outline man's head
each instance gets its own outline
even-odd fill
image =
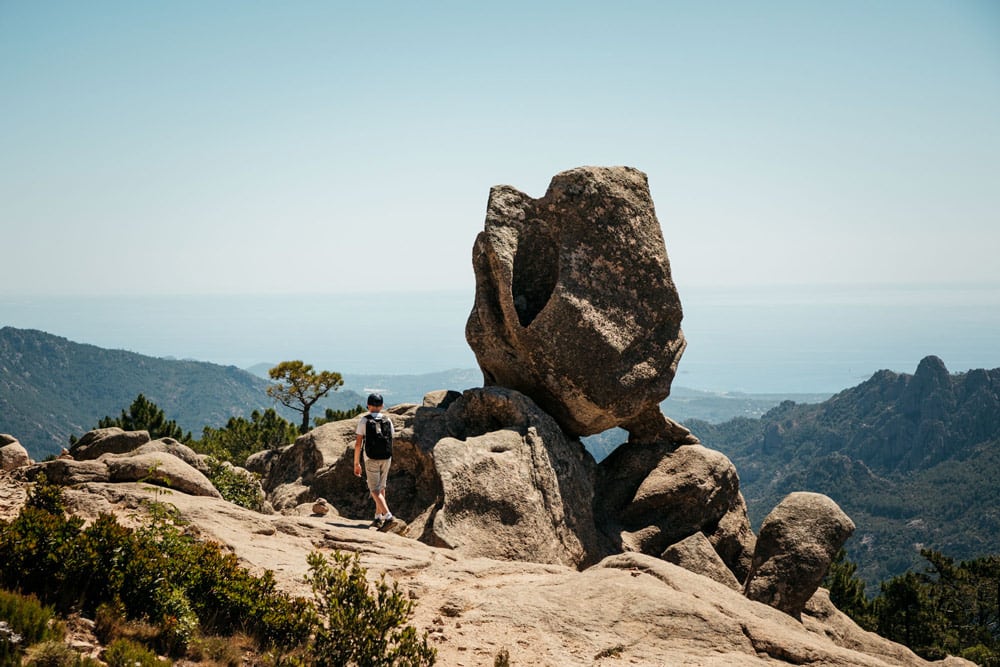
[[[384,402],[381,394],[377,393],[373,393],[368,396],[367,403],[369,411],[377,411],[381,410]]]

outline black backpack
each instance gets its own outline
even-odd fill
[[[366,415],[365,443],[364,450],[367,457],[371,459],[388,459],[392,457],[392,427],[388,417],[375,418],[371,415]]]

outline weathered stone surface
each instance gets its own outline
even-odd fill
[[[172,438],[165,437],[144,444],[126,455],[135,455],[157,453],[165,453],[175,456],[204,474],[208,473],[209,468],[206,461],[208,456],[196,453],[192,448]]]
[[[353,453],[358,417],[322,425],[297,439],[295,443],[271,458],[264,486],[269,500],[279,512],[292,512],[297,505],[324,497],[341,515],[356,518],[371,517],[374,508],[364,477],[355,477],[353,470]],[[395,432],[391,470],[387,493],[390,507],[394,514],[407,521],[419,516],[438,500],[440,487],[430,455],[414,443],[412,425],[417,414],[423,410],[444,411],[408,404],[386,408],[384,412],[393,421]],[[414,530],[424,527],[424,523],[418,523]]]
[[[833,500],[822,494],[802,492],[787,495],[762,522],[750,571],[744,590],[746,597],[772,606],[798,618],[808,601],[816,591],[837,552],[855,528],[854,524]]]
[[[738,493],[729,509],[713,531],[709,527],[703,528],[703,532],[713,547],[741,584],[745,581],[749,573],[756,544],[756,536],[753,531],[748,515],[746,503],[742,493]]]
[[[70,454],[78,461],[96,459],[105,454],[121,454],[130,452],[151,441],[148,431],[125,431],[118,427],[111,427],[92,430],[82,436],[70,449]]]
[[[606,541],[597,531],[593,516],[595,463],[578,439],[569,437],[531,399],[513,390],[495,387],[456,392],[433,392],[419,405],[396,405],[386,410],[396,429],[387,495],[391,511],[405,523],[405,534],[436,546],[449,546],[464,554],[578,565],[594,562],[608,552]],[[374,510],[364,479],[353,475],[353,447],[357,418],[323,425],[303,436],[273,460],[265,487],[270,503],[282,513],[294,513],[299,505],[324,497],[342,517],[369,518]]]
[[[735,590],[742,590],[741,586],[732,572],[721,559],[713,546],[702,533],[698,532],[667,548],[661,556],[664,560],[701,575],[706,576]]]
[[[245,469],[258,475],[263,479],[267,478],[272,464],[280,455],[281,449],[267,449],[253,454],[248,457],[243,465]]]
[[[312,505],[311,510],[314,515],[320,516],[324,516],[330,512],[331,507],[324,498],[320,498]]]
[[[411,623],[420,631],[429,630],[441,665],[491,664],[501,649],[508,650],[511,664],[591,667],[596,655],[614,648],[620,655],[595,662],[640,665],[710,665],[714,667],[772,666],[778,664],[801,664],[813,667],[973,667],[972,663],[956,658],[929,664],[904,647],[862,630],[833,608],[821,589],[807,605],[800,622],[774,608],[752,601],[725,586],[654,557],[634,553],[615,556],[581,572],[564,566],[463,557],[396,535],[364,530],[368,520],[306,516],[261,515],[221,500],[176,493],[166,497],[193,531],[230,549],[252,572],[273,571],[278,588],[294,595],[309,596],[307,554],[335,549],[358,553],[362,566],[374,577],[384,574],[416,603]],[[89,520],[106,511],[129,523],[145,510],[147,499],[164,499],[146,484],[88,484],[65,491],[68,508]],[[24,501],[25,491],[10,474],[0,473],[0,518],[14,516]]]
[[[31,460],[26,449],[15,439],[10,438],[14,441],[0,445],[0,470],[9,471],[31,464]]]
[[[9,434],[0,433],[0,447],[19,442],[15,437]]]
[[[595,562],[609,551],[607,544],[597,532],[592,510],[595,464],[578,439],[566,436],[555,421],[525,395],[507,388],[492,387],[468,390],[448,408],[447,420],[451,437],[440,440],[433,449],[434,464],[443,491],[442,501],[433,521],[433,538],[467,555],[579,566]]]
[[[78,461],[71,459],[56,459],[56,460],[35,464],[18,471],[23,478],[29,481],[35,481],[43,472],[48,482],[61,485],[72,485],[90,482],[109,482],[109,472],[106,464],[102,461]]]
[[[630,167],[583,167],[555,175],[544,197],[536,200],[507,185],[491,189],[484,230],[476,239],[472,256],[477,285],[475,303],[467,323],[466,336],[484,374],[485,385],[511,387],[531,397],[571,435],[587,435],[634,422],[648,424],[669,391],[685,342],[680,326],[683,311],[671,275],[665,246],[644,173]]]
[[[627,551],[635,551],[658,556],[669,546],[699,531],[714,532],[722,518],[735,506],[739,507],[739,481],[734,466],[722,453],[697,445],[684,445],[674,450],[667,444],[637,445],[626,442],[600,463],[601,476],[597,496],[598,517],[607,533]]]
[[[213,497],[222,497],[205,475],[175,456],[163,453],[150,453],[120,458],[107,457],[100,460],[106,464],[110,480],[115,483],[130,482],[144,482],[164,487],[191,495]]]

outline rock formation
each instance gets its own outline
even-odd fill
[[[0,470],[5,471],[10,471],[23,466],[29,465],[31,462],[27,451],[16,438],[7,434],[0,434]]]
[[[118,427],[93,429],[85,434],[70,447],[70,454],[74,459],[79,461],[96,459],[105,454],[111,453],[118,454],[131,452],[142,445],[151,441],[148,431],[125,431]]]
[[[436,546],[446,546],[463,555],[581,566],[596,562],[610,551],[605,539],[598,532],[593,515],[595,464],[578,439],[566,436],[553,419],[521,393],[497,386],[457,392],[438,392],[427,396],[423,404],[395,406],[386,410],[396,429],[389,487],[390,508],[407,523],[405,534]],[[370,515],[372,506],[364,481],[353,476],[354,419],[322,425],[271,457],[264,487],[275,510],[291,512],[297,505],[323,497],[344,516],[360,518]],[[259,456],[253,465],[263,464]]]
[[[531,397],[571,435],[589,435],[619,425],[645,440],[657,439],[664,430],[658,404],[667,397],[685,341],[680,328],[682,311],[645,175],[637,169],[584,167],[557,174],[543,198],[535,200],[509,186],[495,186],[490,193],[484,231],[477,237],[472,255],[476,279],[476,300],[465,333],[484,374],[485,384],[513,388]]]
[[[168,437],[151,442],[147,431],[125,431],[116,427],[89,431],[73,446],[71,456],[62,456],[53,460],[22,467],[18,471],[19,476],[32,482],[42,473],[49,482],[68,486],[96,482],[124,483],[131,482],[142,482],[197,496],[221,498],[220,493],[206,476],[208,469],[205,456],[197,454],[189,447]]]
[[[582,667],[596,664],[758,666],[805,663],[813,667],[973,667],[970,662],[953,657],[931,664],[904,647],[862,630],[833,606],[822,588],[810,599],[798,620],[769,606],[749,600],[738,591],[656,557],[636,553],[616,554],[583,571],[564,566],[457,556],[453,552],[394,535],[365,530],[367,520],[310,516],[262,515],[220,500],[177,493],[161,498],[148,485],[91,483],[64,490],[71,513],[90,521],[103,511],[131,520],[149,498],[176,506],[179,518],[205,538],[218,542],[254,571],[271,570],[280,589],[308,597],[309,591],[304,582],[309,552],[338,550],[358,553],[370,576],[385,575],[416,603],[412,623],[420,633],[427,629],[441,665],[489,665],[502,649],[508,651],[511,664]],[[12,516],[24,501],[23,485],[0,472],[0,519]]]
[[[751,664],[758,659],[829,665],[921,664],[915,656],[846,624],[817,589],[835,554],[855,526],[830,498],[812,493],[792,493],[771,512],[755,538],[733,463],[661,413],[659,404],[668,394],[685,342],[680,326],[682,312],[644,174],[631,168],[580,168],[557,175],[543,198],[535,200],[505,185],[492,190],[484,229],[475,244],[476,300],[466,331],[487,387],[429,393],[422,403],[386,408],[396,430],[388,494],[400,535],[425,542],[420,547],[394,534],[376,537],[383,570],[416,572],[417,590],[435,589],[443,605],[475,624],[489,607],[495,622],[529,641],[550,641],[549,647],[536,647],[531,662],[574,663],[557,645],[582,622],[616,629],[637,626],[634,663],[691,664],[691,650],[677,648],[678,631],[689,630],[699,657],[709,635],[720,664]],[[269,505],[283,515],[248,519],[255,535],[307,536],[310,546],[365,549],[352,531],[371,517],[372,504],[365,482],[352,474],[356,418],[321,425],[285,447],[252,455],[245,466],[262,477]],[[149,442],[149,433],[100,428],[85,435],[69,452],[75,457],[19,468],[19,475],[86,487],[91,494],[77,508],[88,511],[115,502],[132,491],[109,491],[109,483],[157,482],[212,504],[219,495],[206,476],[206,459],[172,439]],[[598,466],[578,438],[614,426],[627,428],[629,438]],[[451,587],[461,577],[494,576],[495,600]],[[514,611],[515,596],[544,583],[547,601]],[[556,611],[574,608],[571,624],[552,620]],[[826,628],[840,622],[843,642],[833,643]],[[227,528],[217,527],[220,541],[240,542]],[[212,527],[220,519],[189,509]],[[933,391],[935,369],[928,365],[925,374]],[[328,514],[339,523],[314,523]],[[863,647],[875,646],[872,654],[855,655]],[[193,507],[178,495],[176,505]]]
[[[750,573],[745,584],[745,594],[751,599],[769,604],[797,618],[819,586],[837,552],[856,527],[850,518],[827,496],[815,493],[797,492],[789,495],[776,506],[762,523],[754,554]]]

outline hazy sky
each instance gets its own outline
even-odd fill
[[[380,289],[472,288],[471,246],[483,223],[489,187],[503,182],[540,197],[554,173],[581,165],[631,165],[647,172],[677,284],[693,286],[786,283],[1000,283],[1000,4],[992,0],[845,2],[289,2],[140,2],[0,0],[0,294],[339,292]]]

